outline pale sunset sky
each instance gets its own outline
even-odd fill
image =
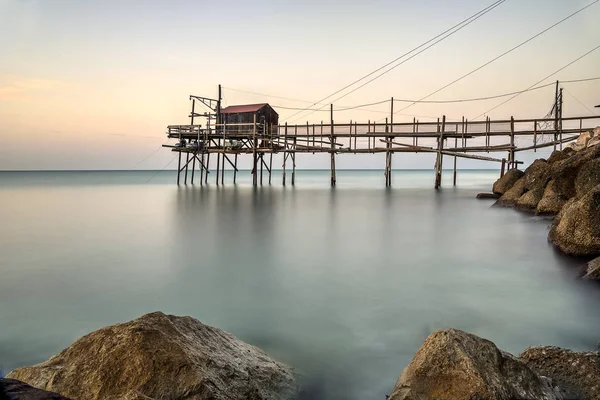
[[[189,123],[190,94],[217,97],[217,84],[223,84],[224,105],[268,102],[278,111],[282,122],[295,112],[276,107],[307,107],[311,104],[279,97],[317,101],[426,41],[494,2],[490,0],[278,1],[28,0],[0,0],[0,170],[51,169],[162,169],[173,156],[167,149],[156,151],[165,141],[166,125]],[[411,99],[423,97],[545,29],[594,0],[508,0],[462,30],[384,76],[336,103],[342,107],[396,98]],[[510,54],[432,97],[436,100],[490,96],[525,89],[600,44],[600,2]],[[395,118],[411,122],[414,114],[424,121],[446,114],[449,118],[472,118],[504,101],[499,99],[475,103],[415,105]],[[552,106],[554,87],[522,95],[490,113],[491,117],[542,118]],[[564,116],[600,114],[600,81],[566,84]],[[542,83],[600,76],[600,49]],[[368,107],[374,112],[353,110],[336,114],[337,121],[380,119],[390,105]],[[356,158],[341,167],[384,167],[383,162]],[[432,167],[432,161],[410,164],[395,157],[394,168]],[[298,168],[329,166],[317,157]],[[327,120],[328,113],[314,113],[307,117],[310,122]],[[230,89],[267,94],[261,96]]]

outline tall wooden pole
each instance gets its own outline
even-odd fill
[[[515,131],[514,122],[514,117],[511,116],[511,132],[510,141],[509,162],[509,169],[514,168],[516,167],[515,160],[514,142],[515,138],[514,131]]]
[[[254,113],[253,120],[253,185],[257,187],[257,146],[258,144],[256,134],[257,125],[256,118],[256,113]]]
[[[331,185],[333,188],[336,184],[336,179],[335,158],[335,148],[334,127],[333,108],[333,104],[330,104],[330,126],[331,154]]]
[[[457,158],[458,157],[454,156],[454,169],[453,182],[453,186],[456,186],[457,180]],[[458,143],[458,139],[456,136],[455,141],[455,148],[457,148]]]
[[[286,186],[286,174],[287,154],[287,141],[288,125],[286,121],[284,131],[284,153],[283,151],[284,158],[283,163],[282,184],[284,186]]]

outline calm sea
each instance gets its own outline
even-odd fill
[[[491,202],[475,200],[476,192],[489,191],[498,171],[459,171],[457,189],[451,186],[451,173],[445,172],[443,190],[433,190],[433,171],[394,171],[394,188],[385,190],[383,171],[339,171],[337,189],[330,189],[328,171],[298,171],[296,187],[282,187],[279,172],[270,186],[251,188],[249,171],[239,172],[239,185],[210,186],[176,187],[174,172],[0,172],[0,367],[5,373],[16,367],[41,362],[90,331],[157,310],[179,315],[190,315],[264,349],[271,356],[295,367],[300,377],[304,399],[384,399],[426,336],[434,330],[453,326],[486,337],[507,351],[517,353],[532,345],[555,345],[581,350],[592,349],[600,339],[600,287],[577,279],[577,268],[583,261],[563,258],[546,243],[549,221],[506,209],[490,208]]]

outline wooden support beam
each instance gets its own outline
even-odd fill
[[[189,161],[189,153],[190,152],[186,153],[186,158],[185,171],[184,184],[187,185],[188,167]]]
[[[234,186],[236,183],[237,174],[238,170],[237,165],[238,155],[239,154],[235,153],[234,158],[234,171],[233,180]]]
[[[443,146],[445,127],[446,121],[446,117],[444,114],[442,121],[440,132],[438,140],[438,152],[436,160],[436,170],[435,185],[435,189],[437,189],[441,186],[443,161]]]
[[[193,186],[194,182],[195,167],[196,161],[196,153],[193,153],[192,166],[191,183]]]
[[[269,167],[268,169],[269,173],[269,185],[271,185],[272,171],[272,165],[273,153],[270,154]]]
[[[178,170],[177,179],[177,183],[178,187],[180,185],[180,181],[181,165],[181,152],[178,152]]]
[[[285,125],[284,136],[284,153],[283,151],[284,156],[283,164],[282,185],[286,187],[286,174],[287,152],[287,141],[288,125],[286,121]]]
[[[330,154],[331,160],[331,167],[330,165],[331,173],[331,185],[333,188],[336,184],[336,174],[335,163],[334,132],[333,106],[333,104],[330,104],[330,126],[331,148]]]
[[[454,156],[454,163],[453,186],[456,186],[457,180],[457,158],[458,157]],[[457,147],[458,143],[458,138],[455,138],[455,148]]]

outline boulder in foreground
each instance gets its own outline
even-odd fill
[[[245,399],[260,400],[291,399],[296,397],[297,387],[291,368],[274,361],[259,349],[243,342],[226,332],[203,324],[199,321],[190,317],[180,317],[154,312],[127,323],[106,327],[82,337],[69,347],[45,362],[31,367],[20,368],[10,373],[8,377],[20,380],[42,389],[53,391],[78,400],[140,400],[144,399],[195,400],[240,400]]]
[[[3,400],[71,400],[58,394],[35,388],[23,382],[14,379],[0,378],[0,399]]]
[[[557,400],[565,398],[560,390],[552,385],[551,380],[538,375],[515,357],[498,349],[492,342],[459,330],[450,329],[433,333],[428,337],[411,362],[402,373],[388,400],[430,400],[434,399],[455,400]]]
[[[544,347],[533,347],[525,350],[518,358],[538,374],[551,378],[553,382],[565,390],[572,394],[572,397],[578,399],[600,399],[600,352],[576,352],[555,347],[546,346]]]

